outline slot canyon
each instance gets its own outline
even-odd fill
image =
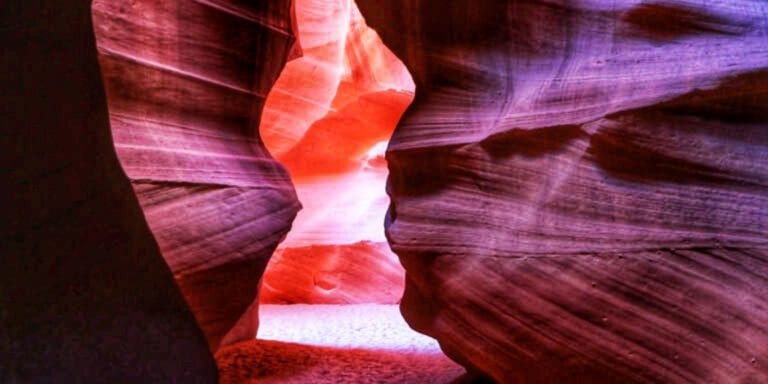
[[[768,384],[768,4],[763,0],[130,0],[6,0],[0,10],[2,109],[2,237],[0,241],[0,383],[450,383],[593,384],[671,383]]]

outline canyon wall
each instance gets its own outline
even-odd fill
[[[267,98],[259,132],[270,152],[289,171],[303,207],[286,239],[276,250],[265,273],[261,293],[262,303],[398,303],[403,291],[403,269],[386,242],[382,222],[389,200],[385,193],[386,165],[383,157],[387,142],[401,115],[413,97],[413,83],[403,63],[386,48],[376,33],[366,25],[353,0],[295,0],[295,10],[302,56],[288,63]]]
[[[258,136],[258,127],[266,96],[287,60],[299,54],[292,24],[292,2],[283,0],[248,2],[228,0],[131,1],[95,0],[93,6],[93,16],[115,147],[121,163],[130,179],[162,253],[214,351],[221,345],[254,338],[258,323],[256,298],[260,279],[269,258],[280,240],[285,236],[300,206],[287,173],[267,152]]]
[[[768,4],[758,0],[561,1],[359,0],[362,14],[412,73],[418,91],[389,145],[387,238],[407,270],[402,312],[413,327],[438,339],[445,351],[475,374],[502,382],[559,383],[768,383],[768,93]],[[92,26],[90,2],[11,1],[2,6],[0,32],[6,54],[1,58],[2,102],[3,221],[0,242],[0,382],[215,382],[217,373],[208,350],[255,335],[258,282],[269,256],[286,233],[299,206],[286,171],[269,156],[257,131],[266,97],[287,58],[299,56],[289,1],[95,1]],[[399,75],[371,80],[365,61],[376,56],[345,37],[324,41],[321,33],[304,55],[337,65],[309,85],[305,74],[283,88],[285,105],[264,111],[301,120],[300,130],[266,129],[264,139],[303,185],[319,185],[307,203],[345,208],[344,183],[315,184],[323,177],[352,169],[383,175],[382,152],[388,131],[357,137],[359,127],[397,119],[399,113],[376,111],[383,103],[402,108],[409,102],[408,80]],[[312,231],[304,231],[287,251],[310,256],[319,248],[333,260],[364,252],[376,261],[384,239],[368,242],[339,231],[312,246]],[[328,274],[313,282],[303,299],[321,300],[347,276]],[[338,301],[353,300],[371,293],[367,289],[336,294]],[[348,2],[347,25],[353,31],[357,17]],[[98,38],[103,82],[99,74],[93,30]],[[301,91],[317,87],[308,103]]]
[[[114,151],[93,32],[90,1],[65,1],[9,0],[0,7],[0,40],[4,44],[0,61],[0,158],[2,187],[0,233],[0,383],[216,383],[216,367],[203,336],[182,297],[146,223],[138,203]]]
[[[386,223],[388,239],[406,269],[406,291],[400,308],[412,327],[437,338],[446,352],[474,372],[504,383],[768,383],[768,66],[768,3],[756,0],[716,1],[585,1],[394,1],[360,0],[358,4],[367,21],[408,68],[416,84],[416,97],[397,127],[388,149],[390,206]]]

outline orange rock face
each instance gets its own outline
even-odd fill
[[[357,243],[338,245],[314,245],[279,248],[274,254],[264,278],[260,293],[261,303],[311,303],[344,304],[363,302],[378,303],[396,303],[402,295],[403,285],[403,272],[402,267],[392,254],[387,243],[362,241]]]
[[[289,56],[295,53],[290,2],[281,0],[249,2],[226,0],[194,1],[125,1],[97,0],[92,7],[101,67],[107,93],[114,144],[123,167],[131,180],[153,233],[186,299],[214,350],[220,345],[255,337],[257,319],[255,300],[261,275],[272,252],[288,230],[299,205],[287,173],[269,156],[256,133],[266,96]]]
[[[342,303],[396,303],[402,295],[403,273],[396,256],[389,251],[383,231],[383,219],[388,201],[384,187],[387,171],[383,155],[389,138],[399,118],[413,98],[413,83],[405,67],[383,44],[376,33],[366,25],[352,0],[298,0],[295,6],[302,56],[289,62],[270,93],[263,112],[260,133],[267,148],[288,169],[303,207],[286,239],[278,248],[264,277],[262,301],[267,302]]]

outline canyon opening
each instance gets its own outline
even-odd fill
[[[768,2],[761,0],[167,0],[5,0],[0,10],[0,105],[2,204],[0,226],[0,383],[472,383],[611,384],[768,383],[768,44]]]
[[[270,92],[261,117],[260,136],[272,156],[288,170],[302,206],[286,237],[277,248],[264,275],[260,295],[262,303],[294,303],[339,304],[364,303],[397,304],[402,296],[404,273],[396,256],[390,251],[384,235],[384,219],[389,200],[385,192],[387,171],[384,156],[388,141],[398,121],[413,98],[414,85],[406,68],[382,42],[374,30],[368,27],[353,0],[313,1],[297,0],[294,5],[301,56],[288,62]]]
[[[384,235],[384,221],[389,201],[386,191],[387,165],[384,152],[400,118],[413,99],[415,85],[405,66],[366,23],[353,0],[296,0],[284,6],[247,6],[233,2],[194,1],[176,5],[141,1],[129,4],[107,0],[97,0],[92,9],[116,152],[132,184],[153,233],[217,359],[221,382],[337,382],[340,372],[358,372],[356,381],[391,376],[390,382],[449,382],[464,371],[442,354],[436,341],[409,329],[398,309],[405,285],[405,273]],[[284,61],[258,61],[263,54]],[[304,361],[313,355],[321,364]],[[366,368],[373,359],[379,368]]]

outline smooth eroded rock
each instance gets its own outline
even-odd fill
[[[412,327],[437,338],[448,354],[471,369],[505,383],[628,382],[691,383],[754,383],[768,381],[768,280],[768,58],[766,4],[761,1],[702,2],[698,1],[378,1],[358,1],[365,18],[415,77],[416,97],[395,132],[388,149],[390,206],[387,224],[388,239],[406,268],[406,290],[401,309]]]
[[[162,253],[173,272],[187,301],[206,335],[211,349],[216,350],[220,345],[254,337],[258,322],[255,303],[259,281],[270,255],[289,229],[299,204],[287,173],[266,151],[257,133],[264,100],[288,58],[295,53],[291,11],[292,3],[288,1],[245,2],[229,0],[168,1],[164,2],[95,0],[93,15],[115,144],[121,163],[132,183]]]
[[[364,241],[358,243],[339,245],[313,245],[278,249],[275,253],[262,283],[260,297],[261,303],[280,303],[284,304],[307,303],[351,304],[356,303],[371,303],[394,304],[399,303],[403,290],[404,280],[402,267],[397,258],[390,250],[387,243]]]

